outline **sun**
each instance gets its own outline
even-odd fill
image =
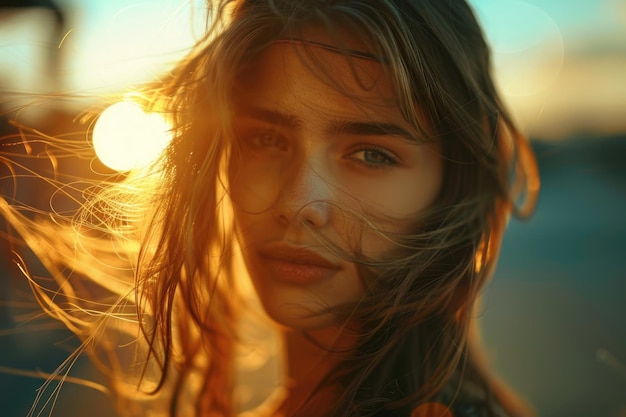
[[[155,113],[146,113],[138,103],[129,100],[115,103],[103,111],[98,118],[94,126],[92,140],[96,155],[103,164],[112,169],[121,172],[126,172],[148,166],[156,160],[171,140],[171,128],[162,115]]]

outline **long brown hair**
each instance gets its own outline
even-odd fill
[[[232,354],[237,307],[232,231],[233,223],[228,197],[228,160],[236,150],[230,132],[237,119],[232,112],[238,74],[275,40],[302,40],[304,30],[313,24],[333,35],[345,30],[366,38],[370,56],[383,62],[396,91],[398,105],[407,121],[426,138],[441,143],[446,168],[441,193],[413,235],[388,237],[407,250],[402,257],[390,261],[358,259],[369,282],[364,298],[349,313],[364,326],[355,350],[326,380],[344,387],[332,416],[365,416],[389,409],[406,416],[415,405],[434,399],[451,404],[468,383],[477,389],[484,407],[493,414],[503,409],[513,416],[524,413],[511,392],[491,378],[480,360],[479,344],[470,343],[475,302],[496,264],[502,235],[510,215],[529,216],[539,188],[534,158],[526,140],[516,128],[492,81],[489,49],[470,7],[462,0],[224,0],[209,5],[211,28],[186,60],[181,63],[168,81],[152,88],[148,106],[169,116],[174,127],[174,139],[150,174],[129,177],[126,181],[106,187],[81,213],[65,238],[55,233],[55,227],[26,221],[4,204],[0,208],[61,283],[69,304],[85,304],[71,283],[85,280],[98,283],[116,297],[97,320],[84,318],[98,306],[90,304],[78,316],[60,302],[44,297],[42,304],[90,343],[99,342],[107,359],[99,362],[111,370],[112,386],[124,405],[135,399],[122,381],[124,370],[117,364],[114,343],[102,342],[103,328],[113,332],[128,313],[135,316],[132,332],[139,330],[141,361],[155,366],[157,379],[145,390],[169,403],[169,414],[232,415]],[[105,251],[93,230],[103,231],[111,242],[109,253],[122,267],[94,271],[89,259]],[[40,243],[45,235],[68,242],[65,251]],[[68,282],[63,259],[70,253],[73,275]],[[149,365],[139,367],[140,378],[148,379]],[[332,73],[317,72],[331,82]],[[356,51],[337,48],[348,56]]]

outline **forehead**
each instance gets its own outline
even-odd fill
[[[314,102],[330,111],[341,110],[356,106],[367,112],[397,112],[397,99],[385,65],[372,57],[368,57],[369,52],[360,43],[349,37],[341,38],[341,42],[332,42],[327,35],[314,33],[303,38],[279,40],[269,46],[247,67],[240,74],[237,94],[252,100],[260,96],[286,99],[290,95],[293,100],[303,102]]]

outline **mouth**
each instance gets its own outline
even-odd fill
[[[287,283],[298,284],[307,284],[319,281],[328,278],[336,273],[341,269],[340,265],[315,251],[309,248],[288,243],[282,242],[273,242],[262,247],[259,252],[261,258],[272,274],[274,278]]]

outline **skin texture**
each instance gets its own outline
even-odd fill
[[[358,274],[356,265],[335,255],[320,242],[314,233],[319,233],[340,247],[375,258],[387,256],[393,251],[392,245],[370,227],[366,227],[363,216],[381,230],[396,233],[408,232],[422,213],[436,199],[441,185],[443,164],[436,144],[421,141],[404,120],[393,98],[394,93],[380,63],[370,60],[343,56],[335,52],[316,47],[304,47],[294,43],[280,43],[269,47],[243,75],[240,105],[236,110],[236,132],[241,155],[233,161],[231,180],[232,194],[244,259],[264,308],[275,321],[291,329],[312,330],[334,325],[330,314],[318,314],[327,308],[356,302],[363,293],[363,283]],[[332,81],[326,82],[321,74],[311,72],[311,52],[316,63],[323,62],[332,73]],[[315,255],[322,257],[325,261],[310,260]]]

